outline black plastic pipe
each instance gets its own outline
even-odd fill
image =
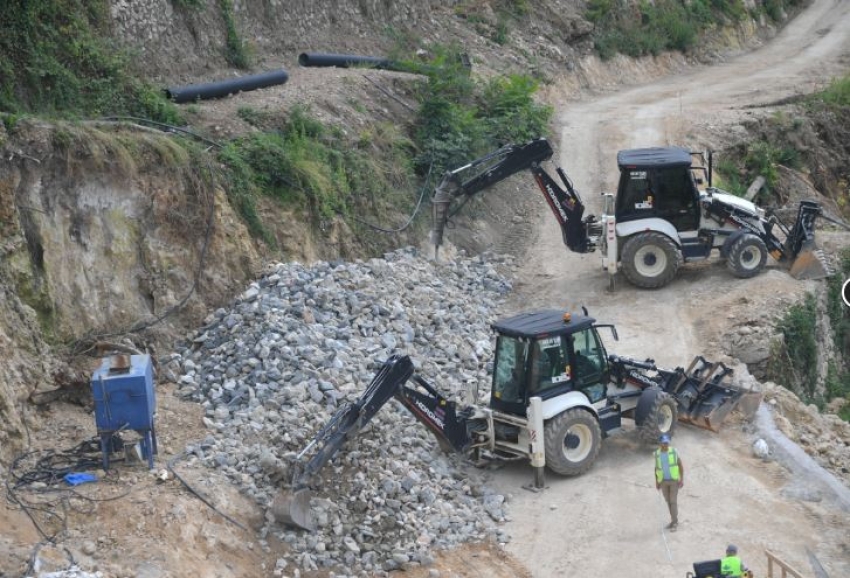
[[[363,56],[335,54],[311,53],[301,53],[298,59],[299,65],[303,67],[335,67],[348,68],[354,66],[358,66],[390,70],[396,70],[396,64],[387,58]]]
[[[167,97],[176,103],[183,103],[207,99],[220,98],[234,93],[254,90],[285,83],[288,79],[288,73],[284,70],[278,70],[269,72],[216,82],[166,88],[165,92]]]

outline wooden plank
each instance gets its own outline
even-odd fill
[[[765,550],[768,560],[768,578],[776,578],[773,572],[774,567],[774,563],[782,570],[780,578],[788,578],[789,575],[794,578],[804,578],[802,574],[783,561],[775,554],[768,550]]]

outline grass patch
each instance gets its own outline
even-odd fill
[[[595,25],[594,40],[596,50],[603,59],[609,59],[618,53],[634,57],[659,54],[667,49],[685,52],[695,45],[700,28],[713,20],[714,11],[701,0],[685,4],[674,0],[659,0],[655,2],[642,2],[636,6],[611,0],[589,0],[584,16]]]
[[[752,182],[759,176],[766,178],[764,187],[768,194],[778,184],[779,176],[778,168],[780,165],[791,168],[798,169],[802,166],[802,160],[796,148],[790,146],[780,147],[764,140],[757,140],[732,149],[725,153],[723,158],[716,163],[715,180],[715,185],[737,196],[743,196]]]
[[[850,106],[850,75],[842,78],[833,79],[828,87],[822,91],[813,94],[808,97],[807,102],[810,106],[842,107],[846,107]]]
[[[168,123],[180,124],[180,115],[159,90],[133,76],[131,58],[109,39],[109,4],[103,0],[31,0],[26,2],[8,2],[4,5],[0,28],[0,110],[15,114],[25,113],[70,118],[116,115],[141,116]]]
[[[233,141],[221,150],[218,158],[227,166],[228,192],[231,201],[246,221],[253,234],[272,241],[256,210],[256,202],[260,195],[275,199],[283,206],[306,212],[318,223],[337,215],[343,216],[383,209],[386,201],[398,191],[412,190],[411,142],[390,125],[381,125],[361,131],[353,142],[349,142],[339,129],[327,126],[311,117],[307,108],[295,108],[281,131],[252,134]]]

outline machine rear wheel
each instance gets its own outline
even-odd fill
[[[597,457],[600,450],[601,440],[601,429],[595,416],[589,411],[577,407],[564,412],[547,422],[544,427],[546,459],[546,465],[554,472],[561,475],[570,476],[582,474],[590,468]]]
[[[622,254],[622,268],[625,276],[634,285],[644,288],[659,288],[670,282],[675,276],[680,265],[680,259],[679,250],[671,239],[663,234],[655,232],[647,232],[632,236],[625,243]]]
[[[753,234],[744,234],[733,244],[729,251],[727,262],[727,266],[732,273],[737,277],[742,278],[750,278],[758,274],[764,267],[767,259],[768,251],[766,245],[762,239]]]
[[[672,436],[678,417],[678,405],[672,396],[660,389],[654,388],[648,388],[642,392],[635,410],[635,421],[640,439],[648,443],[657,443],[661,434],[667,434]]]

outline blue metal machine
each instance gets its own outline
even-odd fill
[[[155,402],[152,361],[149,355],[116,355],[104,359],[101,365],[92,375],[91,384],[95,407],[95,415],[98,434],[100,436],[104,470],[108,469],[111,437],[117,432],[124,430],[133,430],[142,435],[141,445],[143,457],[147,457],[149,468],[153,468],[153,455],[157,453],[156,437],[154,428]]]

